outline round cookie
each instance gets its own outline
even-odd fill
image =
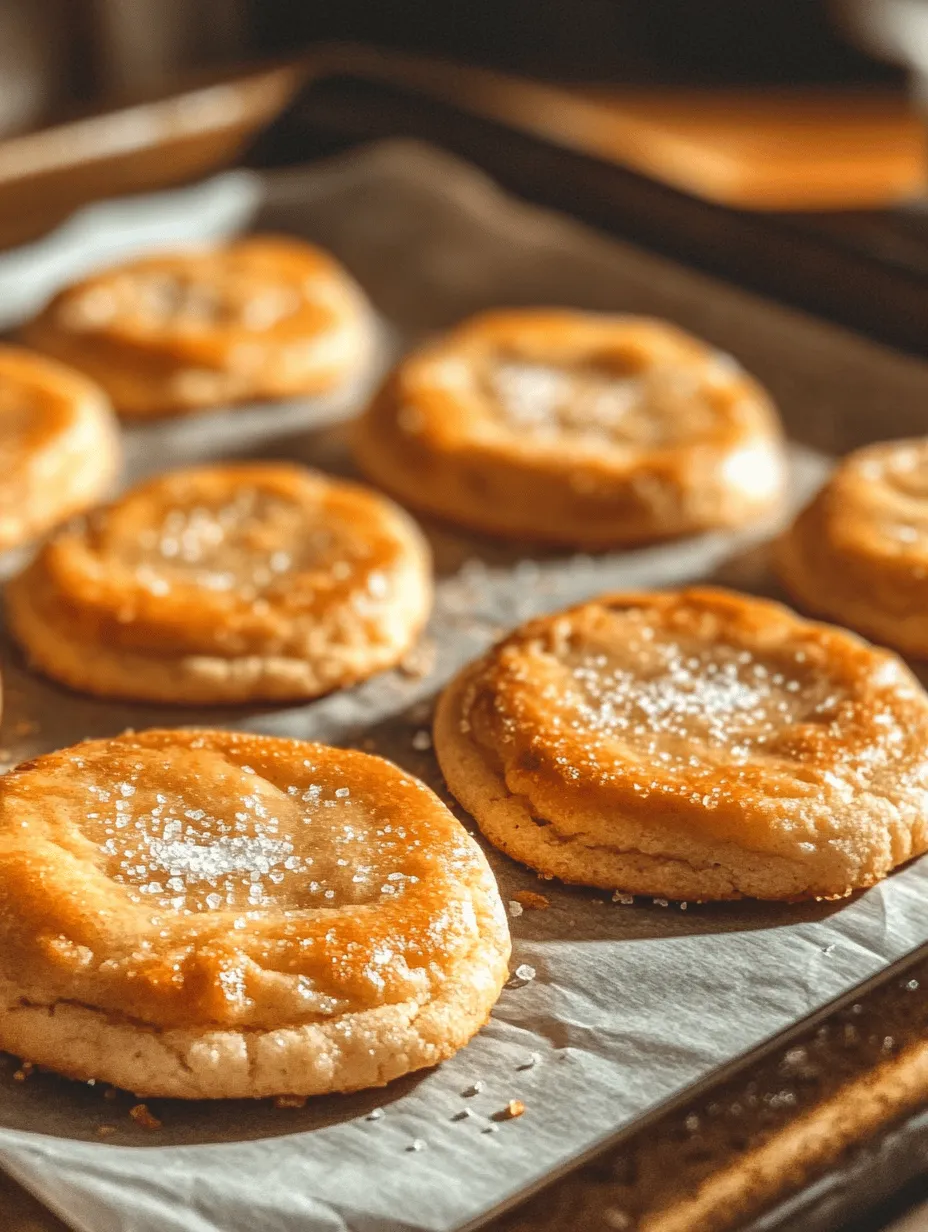
[[[76,689],[108,697],[192,704],[309,698],[352,683],[395,664],[415,641],[429,614],[432,590],[429,551],[418,528],[404,512],[374,492],[287,463],[249,463],[212,466],[164,474],[130,491],[113,504],[61,529],[46,542],[30,566],[7,585],[6,605],[9,628],[33,664],[52,677]]]
[[[84,743],[24,764],[0,778],[0,1048],[73,1078],[102,1080],[144,1096],[212,1099],[317,1094],[376,1086],[449,1057],[484,1024],[507,976],[509,932],[493,875],[476,843],[430,790],[381,758],[297,741],[226,732],[158,730]]]
[[[325,393],[364,369],[373,347],[372,315],[364,295],[344,269],[328,254],[297,239],[252,236],[216,248],[156,254],[95,273],[58,293],[21,334],[30,346],[66,361],[91,376],[107,391],[120,415],[135,419],[180,415],[225,404]]]
[[[667,323],[638,317],[598,315],[564,310],[510,310],[481,314],[404,359],[390,376],[356,427],[355,450],[360,465],[371,478],[411,506],[481,532],[591,548],[628,545],[715,528],[742,526],[770,510],[780,499],[785,470],[781,429],[773,405],[763,389],[733,361]]]
[[[612,595],[530,623],[512,633],[449,685],[437,709],[434,744],[448,786],[493,843],[514,858],[564,881],[671,899],[840,897],[874,882],[928,847],[928,698],[900,660],[843,631],[803,620],[778,604],[722,591],[697,589],[679,592]]]
[[[840,462],[830,479],[777,544],[776,564],[784,586],[804,609],[840,622],[916,658],[928,658],[928,437],[874,445],[855,452]]]
[[[20,545],[41,534],[72,514],[98,502],[116,475],[122,457],[117,423],[103,393],[84,377],[53,361],[15,347],[0,345],[0,551]]]

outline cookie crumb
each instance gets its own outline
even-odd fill
[[[308,1097],[295,1095],[280,1095],[274,1098],[274,1104],[275,1108],[280,1109],[303,1108],[306,1104]]]
[[[516,900],[511,900],[508,904],[508,909],[509,915],[513,918],[519,918],[523,913],[523,907],[521,903]]]
[[[499,1119],[506,1120],[515,1119],[521,1117],[525,1111],[525,1105],[523,1101],[519,1099],[511,1099],[501,1111],[497,1115]]]
[[[654,905],[656,905],[665,908],[669,907],[669,901],[664,898],[654,898],[653,901]]]
[[[385,1116],[385,1110],[381,1107],[376,1107],[367,1114],[366,1120],[371,1121],[377,1121],[381,1119]]]
[[[470,1119],[473,1115],[470,1109],[464,1108],[453,1114],[451,1119],[454,1121],[462,1121]]]
[[[535,910],[547,910],[550,906],[550,900],[543,894],[528,890],[523,890],[515,894],[514,898],[524,909]]]
[[[619,890],[615,890],[612,896],[612,903],[620,903],[624,905],[634,905],[634,895],[628,894]]]
[[[33,1063],[28,1061],[23,1061],[19,1069],[14,1072],[13,1079],[19,1082],[23,1082],[32,1076],[35,1067]]]
[[[102,1124],[97,1129],[97,1136],[103,1138],[109,1137],[117,1132],[117,1126],[110,1124]]]
[[[159,1130],[162,1126],[162,1121],[153,1115],[148,1107],[146,1103],[140,1103],[133,1106],[129,1111],[129,1116],[139,1125],[143,1128],[150,1131]]]

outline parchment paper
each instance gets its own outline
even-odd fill
[[[0,1067],[0,1163],[81,1232],[381,1232],[385,1229],[459,1229],[653,1107],[928,940],[928,860],[909,866],[870,892],[840,904],[668,907],[640,900],[631,906],[543,881],[491,850],[505,900],[521,887],[544,891],[551,906],[513,918],[514,967],[529,963],[536,975],[505,989],[488,1027],[449,1063],[376,1092],[311,1101],[303,1110],[260,1104],[153,1102],[164,1129],[147,1133],[126,1116],[131,1100],[46,1076],[14,1080],[15,1061]],[[95,208],[80,215],[49,240],[0,258],[0,324],[9,326],[77,271],[137,248],[222,235],[246,226],[296,231],[328,246],[355,272],[383,316],[382,362],[421,334],[492,304],[543,303],[641,311],[668,317],[732,352],[771,387],[795,436],[795,499],[813,489],[827,466],[825,454],[873,437],[919,431],[928,416],[928,366],[501,197],[481,176],[445,155],[408,143],[390,143],[322,167],[264,178],[236,172],[194,189]],[[531,554],[429,526],[439,573],[438,601],[416,671],[390,673],[316,703],[284,709],[192,710],[107,704],[70,694],[26,672],[16,652],[4,643],[1,666],[8,693],[3,738],[5,762],[130,726],[207,723],[356,745],[385,754],[444,792],[426,737],[433,698],[447,677],[517,621],[610,588],[668,585],[701,577],[770,594],[762,528],[747,536],[716,535],[653,549],[600,556]],[[340,399],[212,414],[184,423],[131,430],[128,479],[196,458],[250,453],[302,459],[335,471],[351,471],[337,422],[364,398],[361,386]],[[512,1097],[525,1101],[525,1116],[502,1124],[489,1119]]]

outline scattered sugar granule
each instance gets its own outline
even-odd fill
[[[520,1070],[526,1070],[531,1069],[541,1063],[542,1058],[540,1053],[536,1051],[532,1051],[526,1061],[525,1061],[517,1067]]]
[[[279,1109],[301,1108],[306,1106],[307,1097],[295,1095],[280,1095],[275,1098],[274,1103],[275,1107]]]
[[[133,1106],[129,1111],[129,1115],[138,1125],[147,1130],[152,1131],[162,1128],[162,1121],[153,1115],[148,1107],[144,1102]]]
[[[634,905],[634,895],[628,894],[619,890],[615,890],[612,896],[612,902],[616,903],[620,903],[624,905]]]
[[[485,1085],[483,1081],[478,1079],[468,1087],[461,1092],[464,1097],[471,1097],[481,1093],[484,1089]]]
[[[490,1124],[483,1129],[481,1133],[488,1134],[494,1134],[499,1132],[499,1126],[496,1124]]]
[[[528,964],[521,964],[515,969],[514,978],[523,983],[528,983],[535,979],[537,973],[535,968]]]
[[[508,904],[508,909],[509,915],[513,918],[519,918],[523,913],[523,907],[521,903],[516,900],[511,900]]]
[[[432,740],[428,730],[422,729],[414,734],[412,738],[412,746],[415,751],[428,751],[432,746]]]
[[[545,895],[529,890],[523,890],[514,895],[515,900],[520,903],[524,909],[535,910],[547,910],[550,906],[550,901]]]
[[[376,1107],[367,1114],[366,1120],[371,1121],[377,1121],[381,1119],[385,1116],[385,1110],[381,1107]]]
[[[656,905],[665,908],[669,907],[669,900],[662,898],[654,898],[653,901],[654,905]]]
[[[427,1148],[427,1144],[425,1140],[421,1138],[414,1138],[407,1148],[407,1151],[414,1152],[421,1152]]]

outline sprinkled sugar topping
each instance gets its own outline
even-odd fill
[[[130,899],[153,908],[189,914],[219,910],[242,912],[279,908],[333,907],[370,902],[400,894],[417,878],[400,871],[405,835],[402,827],[381,824],[347,786],[324,787],[311,782],[280,790],[248,767],[235,767],[202,753],[197,774],[178,787],[171,778],[169,764],[146,758],[126,767],[116,786],[90,785],[94,806],[87,816],[86,831],[97,843],[108,876],[126,887]]]
[[[775,740],[787,725],[831,716],[843,696],[825,676],[805,672],[802,662],[771,664],[747,651],[719,644],[708,647],[658,639],[646,625],[637,638],[633,634],[622,655],[581,653],[570,657],[571,681],[570,729],[580,736],[594,734],[616,738],[654,756],[659,762],[697,765],[705,749],[721,749],[732,761],[743,761]]]
[[[255,486],[244,485],[220,501],[191,498],[187,504],[181,492],[174,506],[168,505],[153,524],[139,531],[132,522],[124,535],[111,520],[107,541],[109,553],[134,575],[140,586],[154,595],[167,596],[176,585],[192,585],[219,593],[234,593],[236,600],[260,604],[263,596],[274,596],[293,586],[294,574],[302,574],[300,596],[305,605],[317,592],[321,599],[340,588],[358,588],[364,578],[372,595],[385,589],[384,575],[372,569],[374,548],[364,535],[354,533],[346,523],[328,520],[321,504],[317,508]]]
[[[490,366],[485,381],[486,391],[506,427],[541,440],[569,437],[576,443],[593,446],[614,443],[652,445],[695,438],[710,430],[716,415],[694,376],[683,370],[657,366],[630,374],[610,370],[604,365],[561,367],[504,357]]]
[[[182,333],[214,328],[260,331],[271,329],[300,310],[313,291],[311,282],[304,288],[298,281],[274,283],[256,280],[254,274],[214,261],[207,270],[127,270],[85,289],[79,295],[65,300],[58,311],[64,325],[72,330],[89,331],[105,328],[118,318],[125,324],[147,333],[173,332]]]

